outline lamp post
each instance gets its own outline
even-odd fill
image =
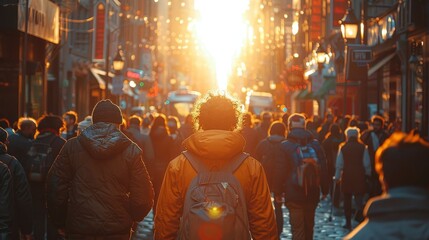
[[[347,42],[351,41],[356,39],[358,32],[359,25],[359,21],[357,19],[351,6],[351,4],[350,0],[348,2],[348,8],[344,16],[339,22],[341,26],[341,30],[343,38],[346,44],[345,45],[345,55],[348,60],[347,55],[348,48],[347,46]],[[344,117],[346,115],[347,107],[347,76],[345,76],[344,81],[344,94],[343,113]],[[345,67],[347,63],[348,64],[346,61]]]
[[[317,80],[317,89],[313,89],[311,90],[316,92],[321,90],[319,89],[323,86],[324,82],[323,71],[324,65],[326,61],[327,53],[325,49],[321,43],[320,43],[315,51],[317,64],[318,64],[317,71],[317,72],[312,74],[311,77],[312,82],[312,86],[315,86],[313,85]],[[319,106],[319,116],[324,117],[326,106],[325,96],[320,96],[320,98],[318,102]]]
[[[119,99],[122,93],[123,85],[123,81],[122,72],[125,63],[122,55],[122,51],[119,47],[116,54],[117,55],[113,58],[113,62],[112,66],[115,73],[115,75],[113,79],[112,80],[112,92],[113,94],[118,96],[118,98],[114,96],[114,102],[120,104],[120,102],[115,100]]]

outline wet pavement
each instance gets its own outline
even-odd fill
[[[330,201],[327,199],[320,202],[316,212],[315,220],[314,239],[342,239],[349,231],[341,227],[345,224],[345,222],[342,209],[333,208],[332,220],[330,222],[329,220],[331,205]],[[149,240],[153,239],[153,216],[151,211],[146,218],[141,222],[133,237],[133,240]],[[284,219],[284,223],[283,232],[280,239],[291,239],[291,232],[289,222],[289,217],[288,210],[283,206]],[[352,222],[353,227],[357,226],[357,222]]]

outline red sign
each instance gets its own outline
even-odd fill
[[[100,3],[97,7],[96,19],[95,36],[95,53],[94,58],[97,59],[104,59],[104,47],[105,27],[105,7],[104,5]]]
[[[320,38],[322,34],[322,0],[312,0],[311,9],[310,28],[310,40],[316,42],[320,41]]]
[[[333,15],[332,13],[333,19],[333,27],[340,27],[339,20],[341,20],[344,16],[346,12],[347,6],[347,1],[345,0],[333,0],[332,5],[333,3]]]

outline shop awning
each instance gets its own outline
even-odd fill
[[[98,83],[100,89],[104,90],[105,88],[106,90],[106,84],[102,77],[100,76],[105,76],[105,71],[100,70],[95,68],[90,68],[90,71],[93,76]]]
[[[318,91],[313,93],[312,92],[312,97],[316,99],[322,98],[326,95],[330,93],[331,91],[335,91],[336,85],[336,77],[326,77],[322,85]]]
[[[368,72],[368,76],[371,76],[373,74],[379,69],[395,57],[396,53],[393,53],[387,56],[370,68],[369,68]]]

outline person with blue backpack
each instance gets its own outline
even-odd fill
[[[286,140],[282,144],[282,149],[285,155],[285,159],[277,160],[274,175],[275,181],[273,185],[273,191],[276,197],[284,195],[286,208],[288,208],[292,235],[292,239],[313,239],[313,233],[315,212],[320,198],[320,193],[322,190],[323,200],[326,196],[329,188],[329,181],[327,175],[327,167],[325,154],[320,144],[309,131],[305,130],[305,116],[302,114],[294,113],[288,119],[289,132]]]
[[[186,150],[170,162],[167,168],[161,188],[157,205],[154,229],[154,239],[160,240],[187,239],[185,240],[200,239],[263,240],[278,239],[276,223],[269,189],[264,170],[260,162],[243,152],[245,140],[238,131],[241,124],[241,103],[223,92],[211,92],[201,99],[194,108],[194,126],[197,131],[184,141],[183,145]]]

